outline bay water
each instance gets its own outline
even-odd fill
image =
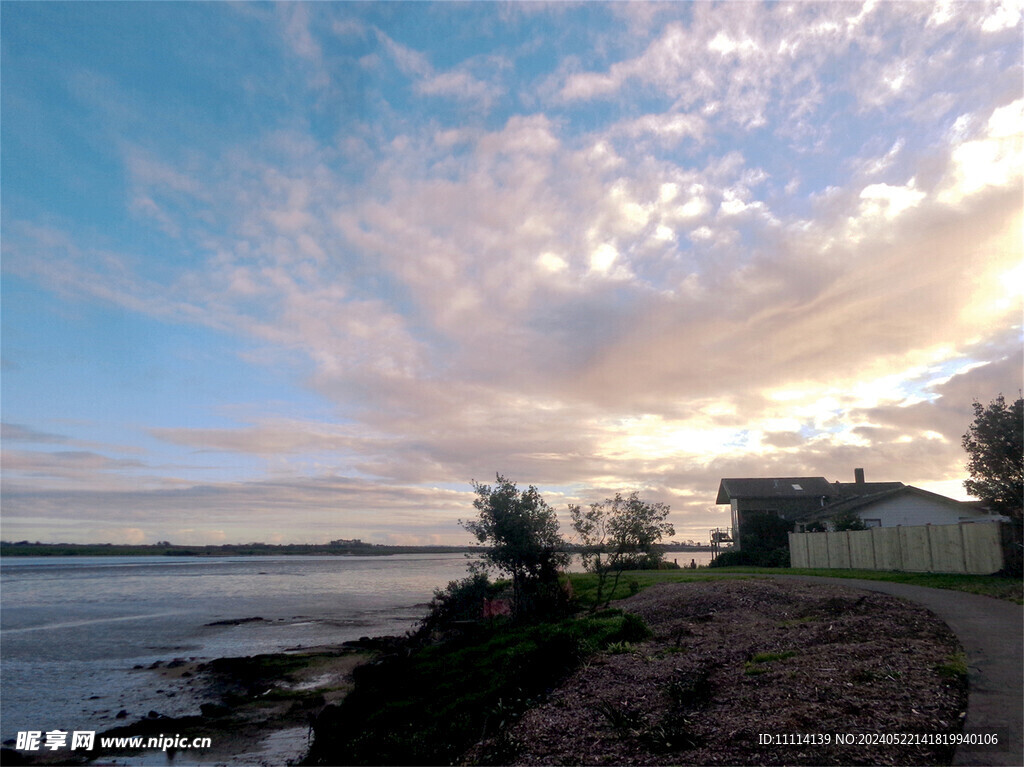
[[[115,718],[124,709],[129,723],[153,711],[168,716],[196,714],[201,701],[183,680],[162,680],[149,667],[157,662],[242,656],[337,644],[362,637],[405,633],[422,618],[435,589],[466,576],[467,558],[464,554],[412,554],[371,557],[280,556],[276,557],[75,557],[7,558],[0,562],[0,739],[5,741],[23,730],[104,730],[122,723]],[[693,559],[701,566],[711,557],[707,552],[669,552],[665,558],[685,566]]]

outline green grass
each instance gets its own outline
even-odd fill
[[[957,652],[935,667],[940,675],[949,679],[962,682],[966,680],[968,675],[968,668],[966,655],[962,652]]]
[[[796,651],[788,650],[780,652],[763,652],[755,654],[752,658],[744,663],[744,673],[749,676],[759,675],[767,672],[771,670],[770,664],[777,661],[788,659],[797,655]]]
[[[642,570],[624,572],[611,596],[612,600],[623,599],[656,583],[669,583],[701,581],[718,571],[670,570]],[[596,599],[598,578],[593,573],[570,573],[568,577],[572,585],[574,595],[580,607],[584,608],[591,607]],[[610,578],[605,588],[611,588],[612,578]]]
[[[759,575],[801,575],[884,581],[967,592],[1024,604],[1024,583],[1018,578],[990,575],[948,574],[832,569],[733,567],[729,568],[703,568],[681,572],[672,570],[662,571],[652,570],[623,573],[612,599],[626,598],[630,595],[629,583],[636,583],[641,590],[655,583],[691,582],[719,576],[738,577],[755,577]],[[596,594],[597,579],[594,574],[584,573],[569,576],[581,605],[591,605]]]
[[[990,575],[922,573],[836,569],[778,568],[737,567],[716,569],[715,572],[742,575],[773,574],[786,574],[883,581],[967,592],[1024,604],[1024,583],[1018,578]]]

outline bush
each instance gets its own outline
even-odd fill
[[[645,622],[640,616],[630,613],[626,613],[623,617],[621,627],[608,637],[610,642],[624,642],[633,643],[645,640],[652,636],[652,632]]]
[[[723,552],[710,563],[710,567],[729,567],[744,566],[767,567],[790,567],[790,554],[788,547],[768,550],[731,550]]]
[[[449,582],[445,589],[436,589],[428,609],[428,614],[422,619],[419,632],[425,634],[450,628],[455,622],[481,619],[484,600],[494,598],[506,587],[503,582],[492,584],[485,573],[476,573],[461,580]]]

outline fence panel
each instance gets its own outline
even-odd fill
[[[1004,568],[1004,536],[1001,529],[1005,523],[953,524],[878,528],[862,531],[815,533],[789,533],[791,563],[793,567],[849,569],[864,569],[987,574],[996,572]]]
[[[848,535],[850,558],[850,568],[855,569],[876,569],[876,558],[874,548],[874,542],[871,530],[849,531]]]

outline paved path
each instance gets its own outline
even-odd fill
[[[819,582],[885,593],[908,599],[924,606],[945,621],[958,638],[966,653],[969,667],[969,698],[964,734],[998,734],[998,745],[962,745],[956,749],[953,765],[1004,766],[1021,767],[1024,763],[1024,647],[1024,612],[1022,606],[1003,600],[956,591],[869,580],[788,575],[768,575],[774,578]]]

